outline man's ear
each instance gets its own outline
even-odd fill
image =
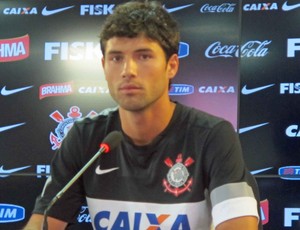
[[[105,61],[104,57],[102,57],[101,60],[102,67],[104,70]]]
[[[179,59],[177,54],[174,54],[169,58],[168,63],[167,70],[169,79],[173,79],[175,76],[178,70],[179,66]]]

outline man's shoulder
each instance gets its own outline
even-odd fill
[[[79,119],[75,121],[75,123],[77,126],[81,126],[101,124],[105,124],[108,122],[112,122],[113,119],[118,119],[118,107],[114,107],[116,108],[108,108],[101,111],[100,113],[84,117]]]
[[[228,123],[225,119],[212,114],[196,108],[187,106],[185,105],[179,104],[182,115],[187,118],[189,123],[190,122],[197,126],[208,128],[212,128],[221,123]]]

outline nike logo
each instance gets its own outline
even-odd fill
[[[287,0],[282,6],[282,10],[285,11],[290,11],[300,7],[300,3],[296,4],[290,5],[287,4]]]
[[[255,175],[268,170],[272,169],[274,167],[269,167],[267,168],[262,169],[251,171],[252,176],[253,175]]]
[[[244,86],[241,91],[243,93],[241,94],[247,95],[252,94],[265,89],[271,87],[275,85],[276,84],[271,84],[269,85],[258,87],[251,89],[247,89],[247,85]]]
[[[48,16],[59,13],[65,11],[74,7],[75,6],[72,6],[61,8],[56,9],[52,10],[48,10],[47,7],[47,6],[43,8],[42,13],[43,16]]]
[[[96,168],[95,173],[99,175],[100,175],[108,173],[113,171],[119,169],[118,167],[107,169],[102,170],[100,167],[100,165]]]
[[[1,95],[6,96],[14,94],[28,89],[33,87],[34,86],[30,86],[14,89],[9,89],[11,90],[6,89],[6,86],[4,86],[1,91]]]
[[[25,124],[26,123],[18,123],[20,124],[16,124],[7,126],[0,127],[0,132],[6,131],[7,130],[12,129]]]
[[[164,4],[163,6],[168,13],[170,13],[181,10],[188,7],[192,6],[194,4],[187,4],[189,5],[185,5],[171,8],[166,8]]]
[[[247,127],[239,129],[239,134],[244,133],[249,131],[263,126],[269,124],[269,122],[265,123],[260,124]]]
[[[2,178],[10,176],[11,173],[12,175],[12,173],[20,171],[25,169],[29,167],[30,167],[32,166],[27,166],[11,169],[7,170],[3,169],[3,164],[0,168],[0,177],[2,177]]]

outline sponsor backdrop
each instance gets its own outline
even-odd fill
[[[249,168],[257,178],[261,193],[261,213],[264,229],[297,229],[300,225],[300,201],[297,177],[300,171],[299,153],[300,124],[298,120],[300,84],[296,79],[300,52],[300,36],[297,25],[300,9],[300,1],[276,1],[270,2],[252,1],[239,1],[167,0],[162,3],[179,21],[182,34],[179,53],[181,63],[179,72],[172,85],[170,92],[172,99],[225,118],[233,124],[240,136],[244,150],[245,159]],[[76,1],[33,1],[1,0],[0,5],[0,134],[0,229],[19,229],[24,225],[30,216],[36,196],[40,193],[50,170],[49,164],[54,153],[76,119],[96,114],[105,108],[115,106],[115,102],[110,98],[100,61],[102,56],[99,45],[98,36],[101,25],[106,16],[112,13],[121,0]],[[84,203],[78,217],[78,222],[67,229],[90,229],[88,209]]]

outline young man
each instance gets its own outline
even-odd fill
[[[97,151],[98,145],[109,132],[116,130],[122,131],[124,138],[119,146],[108,154],[102,155],[62,197],[49,211],[48,222],[49,229],[63,229],[70,222],[74,222],[81,206],[86,198],[94,229],[169,229],[209,230],[213,224],[217,230],[250,230],[259,228],[258,201],[258,191],[255,181],[246,168],[238,138],[232,126],[227,121],[171,101],[168,94],[169,84],[177,72],[179,64],[178,55],[179,35],[177,23],[159,4],[152,2],[141,3],[137,2],[129,2],[117,7],[112,15],[108,17],[101,33],[101,47],[103,54],[102,62],[111,95],[118,104],[118,108],[106,111],[96,117],[77,121],[67,135],[52,162],[51,179],[46,184],[42,193],[38,198],[31,218],[25,229],[41,229],[44,211],[52,198],[83,166]]]

